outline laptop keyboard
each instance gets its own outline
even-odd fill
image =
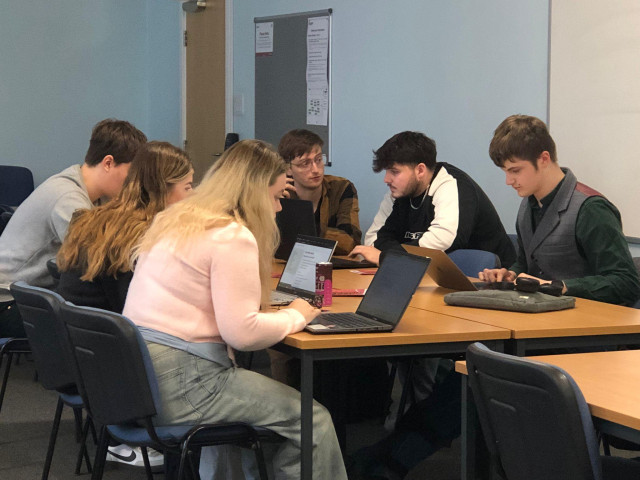
[[[333,313],[331,314],[320,314],[312,323],[319,323],[327,325],[332,324],[353,328],[362,327],[370,327],[378,324],[374,321],[364,319],[352,313]]]
[[[270,303],[273,305],[287,305],[297,298],[299,298],[295,295],[275,290],[271,292]]]

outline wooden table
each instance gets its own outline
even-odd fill
[[[596,428],[601,431],[640,444],[640,350],[615,351],[526,357],[561,367],[571,375],[581,390],[592,414]],[[455,365],[456,371],[463,374],[463,404],[462,443],[468,447],[463,453],[463,478],[474,479],[475,455],[474,447],[477,427],[475,407],[467,386],[467,363],[459,360]]]
[[[505,345],[505,351],[522,357],[532,350],[537,350],[568,347],[582,347],[615,346],[633,344],[640,344],[640,310],[580,298],[576,298],[576,307],[572,309],[534,314],[454,306],[445,305],[443,297],[452,290],[436,287],[430,277],[425,277],[409,305],[413,307],[507,329],[511,331],[511,338]]]
[[[568,372],[574,379],[580,388],[588,404],[596,425],[599,430],[633,442],[640,443],[640,350],[625,350],[618,351],[527,357],[558,366]]]
[[[302,479],[311,479],[312,457],[312,426],[313,372],[314,362],[325,360],[424,355],[443,356],[463,354],[470,343],[481,341],[494,349],[500,350],[504,348],[503,342],[510,337],[510,332],[505,329],[446,315],[409,307],[398,325],[393,332],[374,333],[315,335],[305,332],[296,333],[288,336],[273,348],[301,360]],[[372,277],[357,275],[346,270],[334,271],[334,287],[339,288],[362,288],[368,285]],[[361,299],[357,297],[335,297],[330,311],[338,312],[355,310]]]
[[[534,314],[450,306],[445,304],[443,296],[451,291],[437,286],[426,274],[401,322],[392,333],[326,335],[299,333],[289,336],[274,348],[301,359],[302,426],[303,448],[302,466],[303,478],[311,478],[311,415],[313,362],[319,360],[422,355],[445,356],[464,352],[468,344],[481,341],[491,348],[523,356],[530,350],[569,347],[582,347],[615,346],[640,343],[640,310],[577,298],[575,309]],[[348,270],[333,270],[333,283],[335,288],[367,288],[373,276],[355,274]],[[335,297],[331,311],[355,311],[361,298],[347,297]],[[470,438],[462,443],[463,456],[468,459],[463,464],[463,472],[472,472],[473,459],[469,460],[474,451],[475,439]],[[470,413],[463,409],[463,429]]]

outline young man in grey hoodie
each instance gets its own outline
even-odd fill
[[[129,122],[112,119],[105,119],[94,126],[84,164],[71,166],[43,182],[15,211],[0,238],[0,337],[25,337],[23,325],[8,288],[12,282],[22,280],[32,285],[48,288],[53,287],[53,280],[46,267],[46,262],[55,256],[65,236],[72,214],[79,209],[87,209],[118,194],[121,189],[133,158],[138,148],[147,141],[146,136]]]

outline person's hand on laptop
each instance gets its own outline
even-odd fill
[[[320,312],[320,310],[314,307],[309,303],[305,300],[297,297],[294,301],[289,304],[289,308],[293,308],[301,313],[305,319],[306,324],[310,323]]]
[[[379,260],[381,252],[376,248],[372,246],[359,245],[354,248],[348,255],[350,258],[354,258],[360,255],[366,260],[375,264],[379,266]]]
[[[285,198],[291,198],[291,193],[296,193],[296,189],[294,185],[294,179],[291,177],[287,176],[286,179],[286,183],[285,188],[282,193],[284,199]]]
[[[481,272],[479,272],[478,276],[480,280],[488,282],[515,281],[516,276],[515,272],[509,270],[505,268],[498,269],[485,269]]]

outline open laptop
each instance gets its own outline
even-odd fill
[[[317,234],[312,202],[304,200],[294,199],[281,199],[282,210],[276,214],[276,220],[280,233],[280,244],[275,253],[275,258],[286,260],[288,259],[298,235],[316,236]],[[326,261],[331,261],[334,269],[345,269],[374,268],[378,266],[371,262],[364,260],[351,259],[342,257],[336,257]]]
[[[281,199],[282,210],[276,214],[276,220],[280,233],[280,244],[275,253],[275,258],[287,260],[297,240],[298,235],[303,235],[315,237],[317,233],[316,229],[312,202],[304,200],[294,199]]]
[[[395,251],[389,251],[382,262],[355,313],[323,313],[318,316],[304,329],[315,334],[369,332],[379,332],[392,331],[401,319],[416,289],[420,283],[429,265],[430,259]]]
[[[316,263],[329,261],[336,246],[337,241],[302,235],[298,235],[297,240],[294,244],[276,289],[271,292],[271,305],[287,305],[297,298],[302,298],[312,301],[315,295],[316,289],[315,277]]]
[[[481,289],[486,285],[486,282],[472,282],[458,267],[445,252],[440,250],[410,245],[402,245],[407,252],[415,255],[432,258],[427,273],[439,286],[450,289],[461,291],[473,291]]]

